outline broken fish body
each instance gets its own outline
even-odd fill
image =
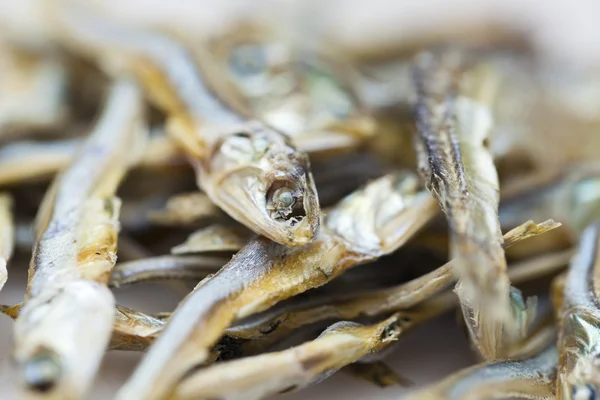
[[[103,113],[78,157],[55,181],[46,194],[37,217],[34,253],[31,263],[25,304],[15,323],[15,347],[14,354],[23,395],[48,399],[79,399],[88,391],[110,337],[114,318],[114,298],[105,285],[116,260],[116,246],[120,200],[114,197],[118,183],[143,144],[143,106],[140,89],[132,82],[125,79],[116,82],[110,93]]]
[[[286,246],[298,246],[311,242],[319,231],[320,218],[319,203],[307,155],[297,150],[291,140],[283,133],[257,120],[251,119],[249,112],[234,106],[235,101],[227,101],[226,91],[213,88],[219,76],[216,66],[208,66],[210,60],[203,62],[201,71],[194,53],[170,37],[154,32],[138,30],[112,23],[68,2],[57,6],[55,24],[58,37],[77,51],[92,56],[109,69],[126,70],[135,74],[144,85],[151,99],[168,114],[167,131],[181,144],[197,174],[198,184],[212,201],[234,218],[254,231]]]

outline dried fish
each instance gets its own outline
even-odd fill
[[[588,227],[582,235],[577,254],[570,266],[564,284],[564,299],[559,299],[555,295],[553,301],[562,303],[562,310],[559,314],[561,325],[559,340],[560,357],[557,381],[557,398],[564,399],[570,399],[591,398],[595,396],[596,388],[600,386],[600,367],[598,363],[600,344],[600,310],[598,304],[598,246],[600,239],[600,224],[596,222]]]
[[[145,351],[160,332],[166,323],[164,319],[156,318],[122,306],[117,305],[115,311],[114,323],[112,335],[109,346],[110,349],[115,350]],[[12,306],[0,306],[0,311],[15,321],[23,309],[23,302]]]
[[[249,231],[242,227],[230,226],[215,224],[194,232],[187,239],[184,243],[172,248],[171,254],[180,254],[199,253],[215,251],[239,251],[250,239],[254,235]]]
[[[245,21],[230,27],[227,31],[208,41],[208,48],[216,61],[226,71],[228,76],[237,86],[248,107],[269,124],[290,135],[301,149],[310,152],[327,152],[352,149],[375,133],[375,123],[355,95],[349,78],[353,76],[352,72],[320,54],[298,50],[267,26],[256,22]]]
[[[227,330],[227,335],[240,342],[240,339],[253,339],[248,342],[239,344],[242,354],[254,354],[263,350],[273,343],[288,335],[295,329],[301,326],[329,319],[343,319],[352,320],[364,316],[374,316],[408,309],[447,288],[454,282],[453,268],[454,260],[437,269],[405,283],[389,288],[360,293],[338,293],[331,296],[316,297],[267,312],[262,317],[254,319],[250,323],[236,325]],[[533,262],[529,261],[515,266],[509,270],[509,276],[517,282],[531,280],[552,273],[559,267],[566,265],[564,258],[552,258]],[[505,245],[509,246],[521,240],[544,233],[559,226],[548,221],[538,225],[529,221],[504,235]]]
[[[538,400],[554,398],[554,377],[556,373],[556,365],[558,358],[558,353],[555,346],[551,346],[540,354],[527,359],[516,361],[501,361],[484,363],[461,371],[433,386],[424,390],[408,395],[406,400],[461,399],[480,399],[505,398],[534,399]]]
[[[301,248],[288,248],[259,237],[248,244],[225,266],[215,275],[201,282],[178,307],[160,337],[118,395],[121,399],[162,398],[172,389],[172,385],[192,366],[203,362],[210,348],[219,338],[227,326],[236,318],[241,318],[262,311],[278,302],[312,288],[323,285],[353,266],[373,260],[397,249],[436,214],[437,208],[434,200],[425,192],[421,191],[415,176],[407,172],[382,177],[344,199],[326,217],[324,227],[315,242]]]
[[[526,215],[530,218],[538,218],[550,215],[564,223],[567,229],[563,234],[562,245],[576,242],[580,235],[590,222],[600,217],[600,163],[585,163],[573,165],[565,170],[537,173],[507,184],[502,191],[503,201],[500,210],[500,219],[503,226],[509,227],[517,221],[520,216]],[[554,243],[549,243],[548,247],[553,248]]]
[[[13,201],[10,195],[6,193],[0,193],[0,290],[3,288],[7,280],[7,264],[12,255],[15,244],[15,229],[13,220],[12,209]]]
[[[101,18],[84,8],[67,2],[55,8],[55,33],[62,42],[83,54],[90,54],[110,70],[127,70],[135,74],[144,84],[152,100],[168,114],[167,130],[184,149],[196,171],[199,185],[212,201],[234,218],[256,232],[288,246],[298,246],[311,242],[318,232],[320,220],[319,204],[307,156],[296,149],[286,135],[257,120],[252,120],[250,112],[233,108],[224,91],[215,90],[211,76],[218,72],[217,67],[207,68],[208,60],[201,62],[204,70],[200,71],[196,56],[175,40],[159,33],[134,29]]]
[[[315,340],[285,351],[227,362],[210,367],[193,374],[182,381],[173,394],[172,399],[202,399],[217,398],[240,399],[260,399],[270,395],[298,389],[327,378],[340,368],[370,354],[380,351],[393,342],[406,329],[400,316],[394,315],[378,324],[365,326],[350,322],[339,322],[329,327]]]
[[[396,373],[394,370],[385,363],[381,361],[375,361],[377,362],[367,363],[356,362],[345,367],[341,371],[349,374],[355,377],[355,378],[365,380],[372,383],[377,386],[383,388],[396,385],[408,387],[413,383]]]
[[[164,209],[155,211],[150,213],[149,217],[151,221],[159,224],[170,225],[180,225],[191,224],[199,220],[218,217],[222,216],[219,210],[205,194],[201,193],[187,193],[173,196],[167,202]]]
[[[519,292],[511,289],[507,274],[498,214],[499,190],[498,179],[491,155],[486,146],[493,124],[490,105],[493,101],[498,80],[486,65],[468,59],[466,54],[454,49],[447,49],[437,53],[423,52],[415,58],[414,79],[417,93],[416,118],[418,135],[415,144],[419,160],[419,170],[429,190],[436,198],[447,216],[451,231],[450,244],[451,256],[456,259],[456,274],[461,278],[456,289],[459,296],[471,338],[481,355],[487,359],[502,357],[504,348],[510,341],[519,339],[524,333],[531,316]]]
[[[58,127],[66,120],[65,93],[66,79],[67,75],[65,67],[59,58],[54,54],[37,54],[13,47],[1,40],[0,45],[0,76],[2,76],[0,83],[0,135],[4,138],[13,136],[17,133],[30,130],[39,131]]]
[[[119,263],[113,269],[109,282],[109,286],[118,287],[143,282],[154,281],[177,280],[187,280],[198,281],[215,272],[229,261],[229,257],[207,256],[177,256],[167,255]]]
[[[15,324],[15,358],[24,394],[67,399],[81,398],[89,389],[109,339],[114,317],[114,299],[106,286],[115,258],[120,201],[114,195],[118,183],[143,146],[143,107],[141,93],[137,86],[123,78],[112,88],[103,113],[80,154],[70,167],[57,178],[47,193],[37,217],[36,240],[29,276],[28,288],[24,306]]]
[[[0,149],[0,185],[19,184],[32,180],[42,180],[51,178],[70,164],[85,141],[76,137],[62,140],[41,142],[35,141],[22,141],[8,144]],[[140,167],[149,168],[157,168],[181,165],[185,160],[182,154],[174,145],[171,140],[164,136],[152,135],[149,140],[143,155],[138,163]]]

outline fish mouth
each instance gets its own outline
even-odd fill
[[[238,171],[234,174],[228,175],[221,183],[221,192],[220,199],[231,216],[257,233],[285,246],[292,247],[301,246],[312,242],[318,232],[320,224],[320,211],[317,194],[312,175],[308,172],[295,177],[280,173],[269,179],[266,174],[256,175],[256,169],[245,173]]]

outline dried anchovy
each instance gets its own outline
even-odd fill
[[[381,388],[397,385],[407,387],[413,383],[397,373],[383,361],[374,361],[376,362],[365,363],[357,362],[348,365],[340,370],[354,377],[371,383]]]
[[[239,251],[244,245],[248,243],[253,234],[249,231],[242,227],[229,226],[218,224],[214,224],[196,231],[189,236],[185,242],[172,248],[171,254],[180,254],[201,253],[215,251]]]
[[[262,311],[278,302],[315,287],[322,286],[349,268],[370,261],[395,250],[400,246],[437,213],[435,202],[426,192],[421,191],[415,176],[411,174],[397,174],[382,177],[347,197],[327,215],[324,226],[315,242],[301,248],[288,248],[262,238],[253,240],[216,274],[200,283],[177,308],[161,335],[118,395],[121,399],[148,398],[161,398],[171,390],[174,383],[192,366],[202,363],[208,354],[208,350],[219,338],[227,326],[236,318],[241,318]]]
[[[108,348],[114,350],[145,351],[155,339],[166,323],[164,319],[153,317],[132,309],[117,305],[115,311],[114,322],[112,334]],[[0,306],[0,311],[15,321],[23,309],[23,302],[12,306]]]
[[[152,222],[164,225],[179,225],[192,224],[200,220],[211,218],[218,218],[222,216],[220,211],[204,193],[186,193],[176,195],[170,198],[163,209],[154,211],[150,213],[149,218]]]
[[[354,93],[349,79],[353,74],[320,54],[298,51],[265,25],[250,21],[243,21],[230,27],[227,31],[208,41],[207,49],[238,89],[242,101],[257,115],[276,128],[292,136],[298,146],[306,151],[323,153],[330,155],[332,151],[352,150],[375,133],[375,123]]]
[[[13,201],[10,195],[6,193],[0,193],[0,290],[3,288],[7,280],[7,264],[12,255],[15,244],[15,230],[12,212]]]
[[[455,281],[452,272],[454,261],[450,261],[440,268],[398,286],[362,293],[341,293],[296,303],[291,303],[286,307],[275,309],[248,323],[237,325],[228,329],[226,334],[236,339],[253,339],[248,342],[239,344],[243,354],[254,354],[265,349],[271,344],[288,335],[295,329],[301,326],[332,318],[352,320],[362,316],[375,316],[412,307],[448,287]],[[551,258],[522,263],[509,269],[509,276],[516,281],[529,281],[553,272],[558,268],[566,265],[564,258]],[[510,246],[521,240],[544,233],[559,226],[548,221],[538,225],[529,221],[504,235],[505,245]]]
[[[585,163],[571,166],[565,170],[537,173],[507,184],[502,191],[503,204],[500,209],[500,219],[503,226],[509,226],[525,215],[529,218],[542,218],[549,215],[561,221],[567,228],[568,239],[574,243],[590,222],[599,218],[600,200],[600,163]],[[551,249],[557,246],[553,243],[549,243],[547,248]]]
[[[595,222],[586,229],[582,235],[577,254],[572,263],[564,281],[564,291],[562,300],[554,296],[554,303],[562,303],[561,311],[557,311],[561,322],[561,330],[559,340],[560,357],[557,382],[557,397],[563,399],[577,399],[595,397],[596,389],[600,384],[600,368],[598,361],[600,346],[600,308],[598,298],[600,286],[597,284],[600,277],[598,270],[600,231],[600,223]]]
[[[456,289],[459,296],[471,338],[481,355],[488,359],[502,357],[505,346],[512,340],[518,340],[524,333],[531,316],[518,292],[511,289],[507,274],[498,214],[499,190],[498,178],[491,155],[486,146],[493,124],[489,105],[493,100],[497,84],[496,78],[486,66],[473,63],[459,50],[447,49],[438,53],[424,52],[415,58],[414,78],[417,94],[416,112],[417,132],[415,145],[419,159],[419,170],[429,190],[436,198],[447,216],[451,228],[450,242],[451,256],[456,259],[456,273],[461,278]]]
[[[445,399],[450,400],[504,398],[513,398],[538,400],[547,399],[554,399],[554,377],[556,373],[556,365],[558,358],[558,353],[555,346],[551,346],[546,350],[535,356],[527,359],[516,361],[504,361],[490,362],[468,368],[453,375],[439,383],[427,389],[408,395],[406,400],[424,400]]]
[[[41,180],[51,178],[70,164],[76,156],[79,150],[84,143],[83,139],[75,138],[49,142],[23,141],[8,144],[0,149],[0,185],[11,185],[23,183],[32,180]],[[138,162],[139,166],[147,168],[158,168],[181,164],[179,161],[182,157],[179,151],[175,151],[170,139],[158,136],[152,136],[146,146],[144,153]]]
[[[37,217],[36,238],[24,307],[15,324],[15,348],[14,355],[19,371],[23,391],[28,394],[43,393],[66,399],[80,398],[89,389],[109,339],[114,316],[114,298],[105,285],[116,259],[116,245],[120,202],[114,195],[118,183],[129,166],[142,142],[143,107],[141,93],[135,84],[124,79],[116,82],[110,93],[104,112],[77,159],[53,184],[47,193]]]
[[[212,201],[234,218],[256,232],[282,244],[297,246],[311,242],[319,231],[320,215],[318,198],[306,154],[298,151],[287,136],[257,120],[253,120],[249,112],[231,107],[231,103],[222,98],[226,94],[212,89],[211,68],[203,68],[202,75],[194,55],[173,39],[158,33],[133,29],[99,18],[89,11],[71,4],[58,6],[54,13],[56,34],[59,39],[81,53],[92,53],[107,69],[126,70],[135,74],[144,84],[152,100],[168,114],[167,130],[183,148],[196,172],[199,185]]]
[[[40,131],[58,127],[66,120],[64,88],[67,76],[65,67],[59,58],[52,54],[35,54],[13,47],[2,40],[0,44],[0,70],[3,78],[0,83],[0,135],[4,138],[13,136],[32,130]]]
[[[326,378],[342,367],[370,354],[380,351],[395,341],[405,328],[403,322],[396,314],[378,324],[364,326],[356,323],[343,321],[332,325],[316,339],[291,349],[279,352],[222,363],[199,371],[183,380],[172,395],[171,399],[204,399],[217,398],[240,399],[260,399],[266,396],[298,389]]]
[[[108,284],[113,287],[118,287],[143,282],[174,280],[185,280],[198,281],[215,272],[229,261],[229,258],[216,256],[182,256],[166,255],[119,263],[114,267]]]

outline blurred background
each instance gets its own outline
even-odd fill
[[[253,15],[277,26],[281,33],[293,41],[351,58],[376,58],[419,47],[454,41],[472,44],[491,42],[499,38],[503,41],[526,42],[545,63],[558,65],[568,71],[600,71],[600,29],[598,23],[600,4],[597,0],[566,1],[516,0],[491,1],[487,0],[327,0],[266,1],[262,0],[193,1],[185,0],[88,0],[84,3],[96,8],[98,12],[117,18],[128,24],[164,29],[176,29],[192,37],[218,31],[229,22],[239,17]],[[320,384],[298,393],[282,395],[281,399],[398,399],[404,393],[439,379],[458,369],[476,362],[463,331],[456,323],[454,315],[448,315],[434,323],[423,326],[410,333],[387,359],[394,370],[414,384],[410,388],[392,387],[382,389],[340,373]],[[47,36],[44,31],[44,7],[46,2],[39,0],[0,0],[0,37],[27,46],[42,46]],[[179,297],[168,286],[151,286],[115,290],[118,303],[149,313],[174,309]],[[142,355],[136,353],[111,352],[106,356],[92,399],[108,399],[131,371]],[[11,373],[10,352],[12,321],[5,317],[0,317],[0,399],[14,399],[14,377]],[[26,281],[27,255],[10,265],[8,284],[0,294],[0,304],[13,304],[22,300]],[[600,96],[600,86],[587,88]]]

